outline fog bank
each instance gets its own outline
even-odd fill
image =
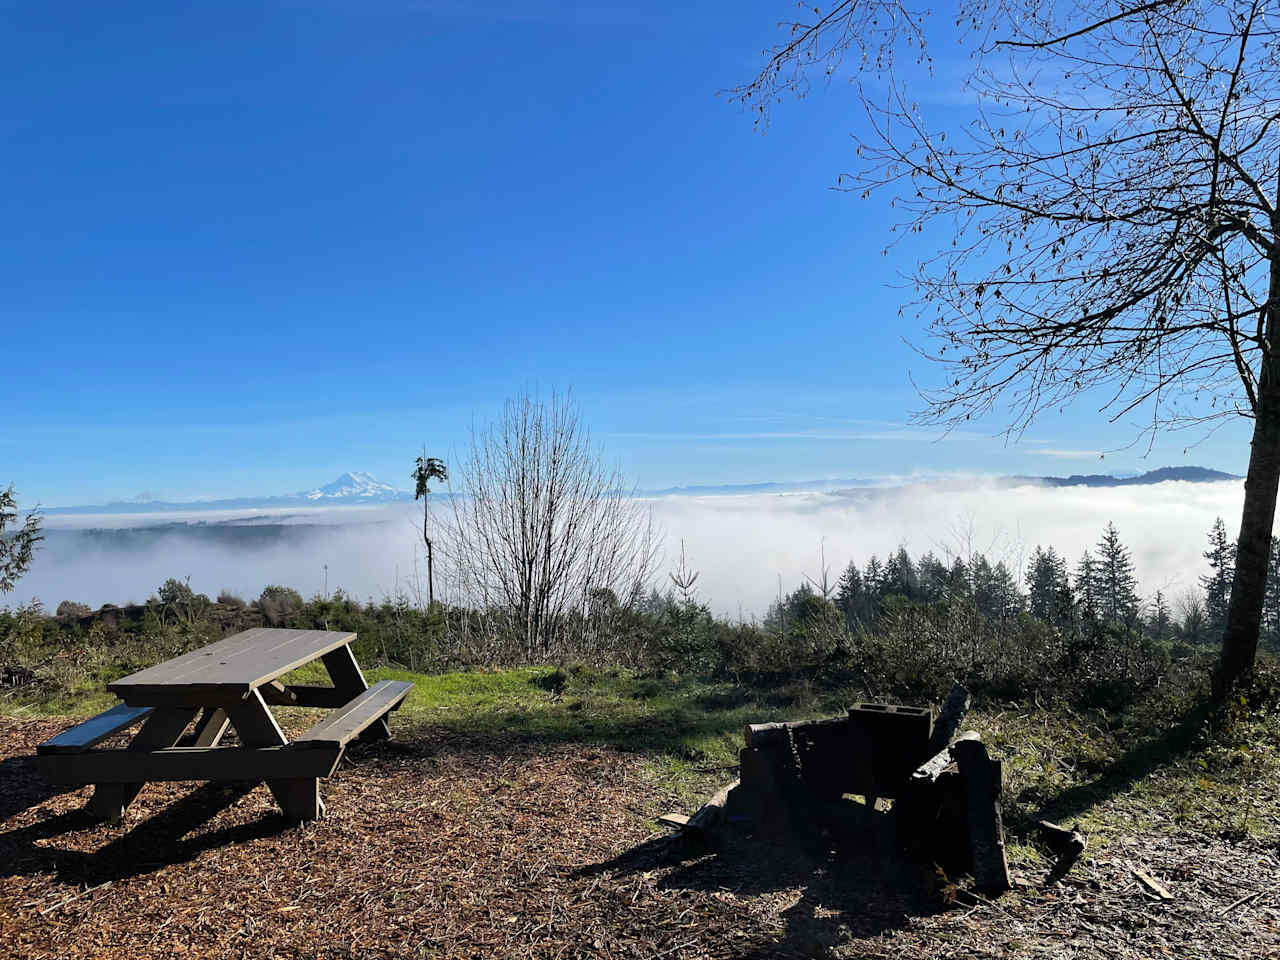
[[[1018,571],[1035,545],[1053,545],[1073,566],[1086,548],[1094,548],[1106,523],[1113,522],[1132,553],[1144,597],[1159,589],[1172,597],[1193,586],[1207,567],[1202,557],[1210,524],[1220,515],[1234,533],[1243,495],[1242,482],[1198,483],[1174,482],[1120,488],[1001,486],[986,481],[946,482],[842,492],[659,497],[648,502],[665,534],[664,581],[684,542],[691,567],[700,571],[698,590],[718,614],[759,616],[781,589],[789,592],[807,576],[820,577],[820,545],[833,580],[852,558],[860,564],[905,545],[914,558],[929,550],[941,555],[980,551]],[[326,589],[341,589],[361,599],[380,599],[401,590],[416,598],[422,561],[420,514],[412,504],[389,507],[223,516],[51,517],[33,568],[4,602],[11,605],[38,597],[50,610],[66,599],[90,604],[142,602],[168,577],[189,578],[193,589],[213,596],[225,589],[252,600],[268,582],[288,585],[308,596]]]

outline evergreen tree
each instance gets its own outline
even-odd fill
[[[947,587],[949,598],[954,599],[967,598],[971,593],[970,572],[964,560],[957,556],[953,561],[947,576]]]
[[[1151,615],[1147,625],[1149,634],[1154,641],[1163,644],[1172,639],[1174,632],[1174,626],[1167,603],[1161,591],[1157,590],[1153,599]]]
[[[864,590],[867,598],[868,606],[874,615],[878,613],[880,600],[884,597],[883,588],[884,570],[878,558],[873,554],[865,566],[862,577]]]
[[[919,591],[916,569],[905,547],[901,546],[889,556],[885,563],[881,585],[881,597],[900,596],[908,600],[918,599]]]
[[[917,578],[919,585],[919,599],[926,603],[936,603],[947,597],[949,572],[947,567],[931,552],[926,552],[920,559],[917,565]]]
[[[1069,621],[1070,601],[1070,591],[1066,561],[1050,546],[1047,550],[1037,546],[1034,550],[1025,580],[1029,593],[1029,610],[1032,615],[1053,626],[1061,628]]]
[[[1205,592],[1205,627],[1210,636],[1219,636],[1225,627],[1234,574],[1236,545],[1228,539],[1223,519],[1219,517],[1215,521],[1209,533],[1209,549],[1202,555],[1209,562],[1210,574],[1200,577],[1200,582]]]
[[[1137,616],[1139,605],[1132,562],[1128,549],[1123,546],[1113,523],[1109,522],[1097,547],[1099,555],[1096,565],[1095,600],[1101,614],[1106,620],[1118,623],[1132,624]]]
[[[1097,563],[1087,549],[1076,567],[1074,590],[1080,612],[1083,617],[1092,620],[1097,619],[1099,611],[1097,600]]]
[[[848,626],[853,627],[867,622],[869,612],[866,592],[864,587],[862,574],[855,561],[851,561],[840,577],[835,598],[836,605],[843,615]]]

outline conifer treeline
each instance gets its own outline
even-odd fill
[[[902,545],[884,560],[873,554],[862,567],[852,560],[830,590],[811,580],[773,604],[765,619],[768,626],[810,617],[816,603],[829,600],[851,630],[874,627],[888,605],[969,601],[983,617],[1001,623],[1024,613],[1059,631],[1112,627],[1141,632],[1162,643],[1177,640],[1196,645],[1218,643],[1225,621],[1234,573],[1235,544],[1219,517],[1208,532],[1209,548],[1203,553],[1209,568],[1193,589],[1178,597],[1175,610],[1161,589],[1145,598],[1139,594],[1132,555],[1113,523],[1107,524],[1098,542],[1072,565],[1053,547],[1035,546],[1020,581],[1003,559],[993,562],[981,552],[942,558],[929,550],[915,560]],[[1273,538],[1261,638],[1264,647],[1280,650],[1280,539]]]

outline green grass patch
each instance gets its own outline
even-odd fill
[[[1035,822],[1042,817],[1082,827],[1091,837],[1091,853],[1104,848],[1113,837],[1138,832],[1193,832],[1236,841],[1280,844],[1280,799],[1274,786],[1280,773],[1280,724],[1273,695],[1212,714],[1195,694],[1152,697],[1123,713],[989,704],[972,711],[964,726],[980,731],[1004,766],[1006,819],[1014,861],[1033,863]],[[802,683],[779,688],[758,689],[667,674],[654,676],[613,669],[531,667],[428,675],[381,667],[368,670],[368,680],[410,680],[416,685],[395,720],[399,737],[454,735],[459,749],[483,749],[500,740],[537,744],[599,745],[645,755],[649,774],[691,809],[716,786],[732,778],[746,723],[835,715],[863,694],[855,690],[815,690]],[[114,702],[102,687],[85,684],[52,700],[22,703],[0,699],[0,709],[11,715],[92,715]],[[291,682],[324,683],[324,669],[316,662],[286,677]]]

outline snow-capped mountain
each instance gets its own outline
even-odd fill
[[[352,471],[343,474],[331,483],[299,495],[311,501],[326,501],[335,500],[373,502],[402,499],[404,494],[391,485],[378,480],[368,473],[361,471]]]

